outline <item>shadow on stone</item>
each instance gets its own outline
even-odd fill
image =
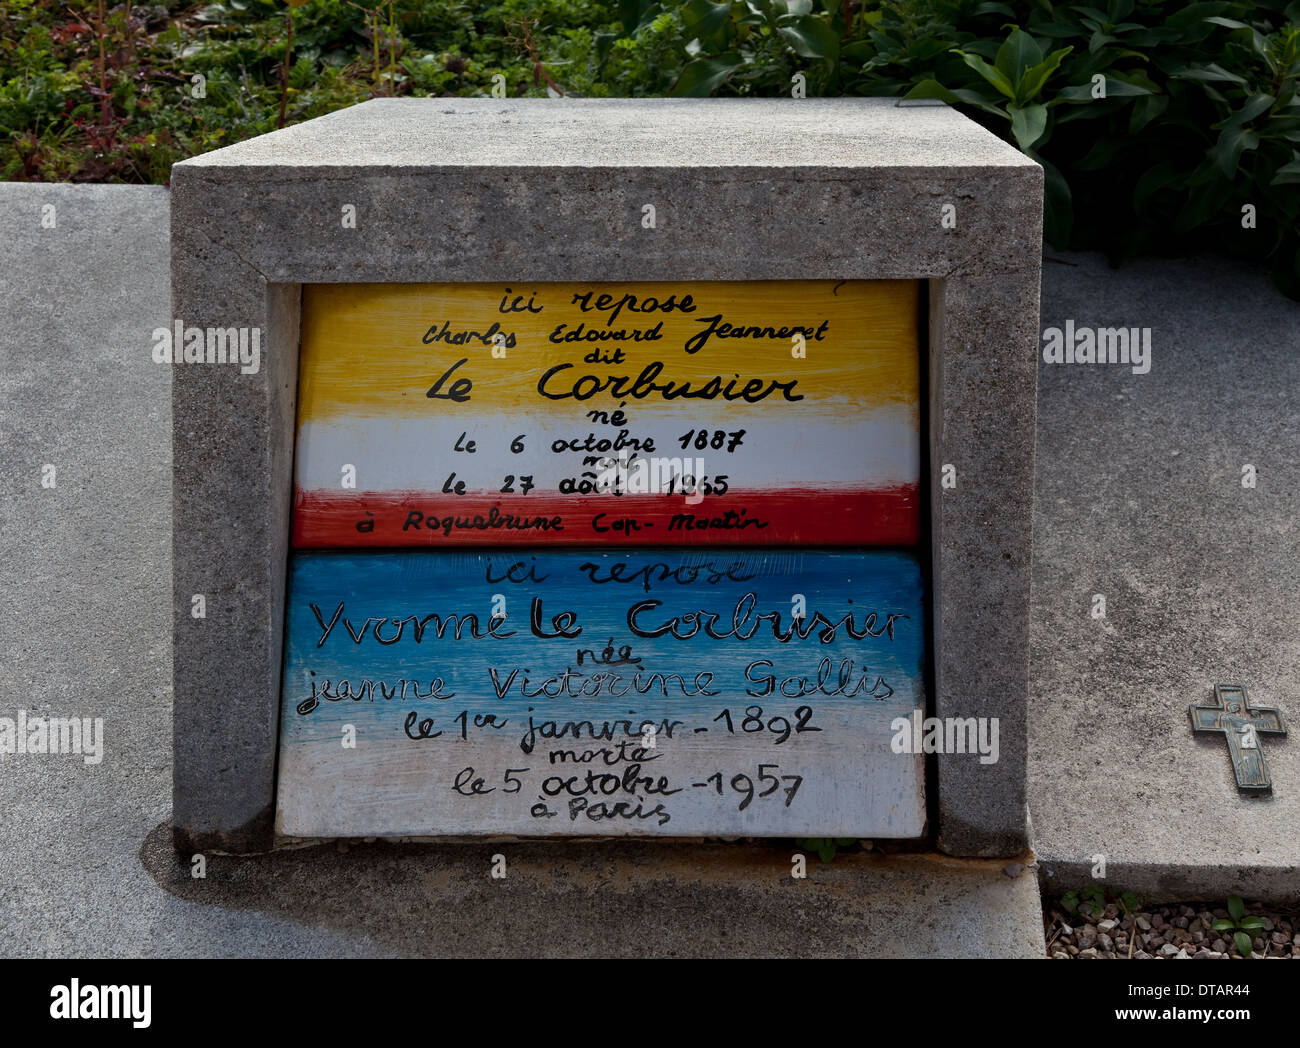
[[[196,879],[171,847],[171,827],[163,823],[145,839],[139,853],[142,866],[164,891],[189,903],[248,911],[349,933],[358,955],[483,957],[930,956],[1041,956],[1043,947],[1037,888],[1032,874],[1011,879],[1002,872],[1005,862],[959,860],[933,855],[844,854],[827,864],[808,853],[806,880],[793,879],[789,843],[649,843],[618,841],[434,844],[332,843],[254,856],[206,855],[206,878]],[[507,877],[491,879],[492,856],[506,855]]]

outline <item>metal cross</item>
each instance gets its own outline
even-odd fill
[[[1245,687],[1239,685],[1215,685],[1214,703],[1207,705],[1191,705],[1189,709],[1194,733],[1223,732],[1226,738],[1238,788],[1244,791],[1268,792],[1272,785],[1265,757],[1256,737],[1260,734],[1286,735],[1287,731],[1282,714],[1277,708],[1250,707]]]

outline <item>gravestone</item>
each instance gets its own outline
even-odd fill
[[[369,103],[176,165],[172,181],[173,327],[155,332],[157,358],[174,361],[175,827],[178,848],[246,851],[313,836],[573,835],[934,837],[951,854],[1012,855],[1026,847],[1024,768],[1041,169],[947,107],[903,108],[882,100],[532,102],[389,100]]]

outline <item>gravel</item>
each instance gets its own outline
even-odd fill
[[[1072,913],[1065,910],[1058,899],[1048,901],[1044,913],[1048,957],[1058,959],[1242,959],[1231,932],[1216,932],[1214,922],[1229,916],[1222,905],[1176,903],[1129,912],[1113,902],[1097,913],[1085,902]],[[1264,927],[1251,931],[1253,942],[1252,958],[1300,959],[1300,913],[1265,908],[1262,904],[1246,902],[1246,915],[1261,917]]]

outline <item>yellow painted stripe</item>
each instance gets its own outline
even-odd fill
[[[445,392],[460,378],[472,381],[471,399],[460,406],[475,413],[612,410],[619,404],[603,391],[585,401],[545,399],[538,394],[538,379],[556,364],[574,364],[548,381],[548,390],[565,393],[582,375],[636,377],[651,362],[663,362],[656,382],[690,382],[696,389],[716,376],[741,386],[752,379],[790,383],[804,399],[797,405],[785,403],[779,390],[757,405],[738,401],[647,398],[628,403],[630,408],[699,413],[702,418],[733,411],[791,412],[787,418],[834,415],[850,421],[855,410],[919,401],[919,284],[912,281],[760,281],[671,283],[399,284],[306,285],[303,290],[298,421],[327,421],[350,416],[418,416],[459,407],[449,400],[430,400],[425,393],[457,360],[468,358],[444,383]],[[565,334],[580,324],[587,330],[632,332],[660,325],[658,341],[551,342],[548,338],[562,325]],[[472,335],[460,346],[442,340],[424,341],[434,331],[488,333],[494,323],[517,342],[496,359],[489,344]],[[723,337],[722,323],[737,328],[808,329],[806,359],[793,358],[791,335]],[[649,301],[682,303],[689,294],[694,311],[635,311]],[[622,349],[621,363],[583,362],[594,349],[610,353]],[[687,342],[714,327],[715,331],[695,353],[686,352]],[[502,312],[517,297],[541,312]],[[612,321],[613,305],[633,296]],[[574,296],[588,296],[585,312]]]

